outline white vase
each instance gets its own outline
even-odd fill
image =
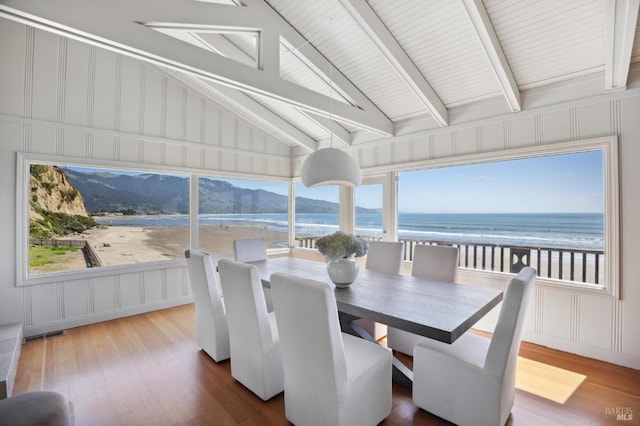
[[[327,268],[329,276],[333,283],[339,288],[343,288],[347,287],[354,282],[357,277],[359,270],[358,263],[352,259],[341,259],[337,260],[328,261]]]

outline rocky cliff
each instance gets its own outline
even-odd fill
[[[62,170],[56,166],[36,164],[32,164],[30,168],[30,192],[29,196],[30,204],[30,235],[34,237],[47,237],[53,234],[67,234],[71,232],[80,232],[88,227],[95,226],[93,220],[86,211],[83,198],[79,191],[70,183]]]
[[[49,212],[62,213],[69,215],[74,215],[89,216],[85,208],[83,197],[77,189],[70,184],[65,174],[56,166],[34,164],[31,166],[30,187],[30,200],[37,206]]]

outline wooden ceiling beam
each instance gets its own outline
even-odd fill
[[[0,17],[4,17],[168,68],[184,72],[239,90],[271,98],[326,117],[333,116],[335,120],[385,136],[393,136],[393,123],[369,101],[356,105],[334,103],[330,112],[326,109],[330,103],[328,97],[280,78],[276,63],[277,34],[302,37],[264,2],[247,1],[250,6],[256,4],[261,7],[230,6],[200,2],[187,2],[175,8],[175,2],[168,0],[141,0],[133,2],[126,0],[86,0],[79,2],[68,0],[58,0],[54,2],[26,2],[18,0],[0,0]],[[261,30],[264,34],[266,46],[270,51],[261,57],[259,69],[240,64],[233,60],[184,42],[147,27],[144,23],[151,25],[190,27],[194,30],[201,29],[217,29],[221,31],[233,31],[241,29]],[[342,76],[337,84],[344,86],[348,80]],[[356,101],[365,100],[365,96],[361,92]],[[359,91],[350,83],[354,94]],[[323,57],[314,49],[316,56]]]
[[[445,106],[423,75],[377,15],[365,0],[340,0],[342,4],[370,39],[376,46],[414,94],[421,102],[436,122],[442,127],[448,126],[448,114]]]
[[[347,146],[351,146],[352,138],[350,132],[343,127],[338,123],[328,118],[311,113],[307,112],[302,113],[319,126],[327,130],[335,139],[339,141],[341,145]]]
[[[268,133],[272,134],[276,138],[281,138],[297,145],[301,147],[305,152],[309,153],[318,149],[318,143],[312,138],[275,113],[244,93],[225,86],[201,80],[194,76],[176,71],[161,68],[171,75],[174,78],[209,98],[213,98],[223,104],[230,103],[231,109],[240,109],[255,119],[258,127],[269,129]]]
[[[509,107],[512,112],[517,112],[522,110],[519,89],[489,17],[481,0],[462,0],[464,7],[487,57]]]
[[[226,38],[218,34],[209,34],[201,43],[207,43],[210,48],[232,59],[245,63],[248,63],[253,60],[243,51],[237,46],[232,43]],[[343,145],[347,146],[351,144],[351,135],[346,129],[336,122],[329,118],[301,110],[302,114],[319,126],[323,128],[334,136]],[[262,105],[257,102],[261,108],[252,107],[246,111],[257,111],[261,112],[256,118],[261,119],[265,116]],[[292,134],[289,128],[292,125],[287,122],[288,126],[284,126],[282,131],[288,134]],[[241,97],[240,98],[242,106],[246,104],[246,100]],[[307,148],[311,146],[308,141],[302,143]],[[212,89],[219,93],[219,84]],[[199,35],[190,33],[194,37],[200,39]],[[226,96],[227,101],[233,101],[230,97]],[[306,58],[302,58],[304,63],[307,65]],[[276,124],[274,122],[269,124]]]
[[[640,0],[609,0],[603,2],[604,12],[604,42],[605,76],[605,91],[609,92],[626,89],[627,82],[640,5]]]

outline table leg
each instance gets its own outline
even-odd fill
[[[344,313],[339,311],[339,319],[342,331],[349,334],[362,338],[377,344],[378,342],[354,321],[360,318],[350,314]],[[392,359],[393,366],[392,375],[392,380],[397,383],[412,390],[413,372],[397,358],[394,356]]]

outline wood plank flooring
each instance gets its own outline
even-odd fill
[[[77,425],[289,425],[284,416],[284,399],[282,393],[265,403],[231,378],[229,361],[217,364],[196,346],[195,329],[195,312],[192,304],[68,330],[65,335],[23,345],[13,394],[37,390],[54,390],[65,394],[73,403]],[[534,381],[527,385],[543,396],[520,390],[516,391],[515,405],[507,425],[573,425],[640,424],[640,371],[616,366],[530,344],[523,343],[520,353],[521,357],[537,362],[533,367],[519,366],[519,380]],[[382,425],[438,425],[447,423],[415,406],[407,389],[394,384],[392,413]],[[585,377],[564,403],[554,402],[543,394],[553,395],[553,376],[563,370]],[[622,422],[607,414],[607,408],[625,407],[633,409],[633,421]],[[410,364],[412,359],[405,357],[405,361]]]

